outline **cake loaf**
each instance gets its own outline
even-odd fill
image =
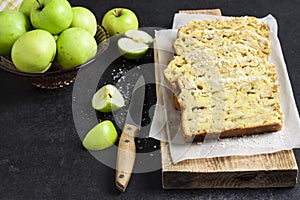
[[[281,129],[282,125],[282,115],[280,108],[279,87],[276,81],[276,68],[273,64],[269,62],[270,49],[270,31],[268,25],[260,21],[254,17],[223,17],[218,19],[195,21],[187,24],[178,30],[178,35],[174,45],[175,57],[168,65],[164,72],[165,77],[171,88],[177,101],[175,104],[177,108],[181,110],[181,119],[182,133],[186,141],[197,141],[202,140],[208,134],[216,134],[222,137],[231,137],[277,131]]]

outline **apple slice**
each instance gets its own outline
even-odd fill
[[[91,129],[85,137],[82,143],[85,148],[89,150],[102,150],[107,148],[111,146],[116,142],[118,135],[116,129],[114,125],[111,121],[107,120],[101,122]]]
[[[153,41],[152,37],[147,33],[143,31],[139,30],[129,30],[124,33],[125,37],[118,40],[118,48],[119,50],[125,58],[131,59],[135,59],[142,58],[147,52],[149,48],[149,44]]]
[[[92,104],[93,108],[101,112],[106,112],[104,113],[116,111],[121,108],[125,105],[125,102],[123,97],[119,90],[114,86],[110,84],[107,84],[100,88],[93,96],[92,100]]]

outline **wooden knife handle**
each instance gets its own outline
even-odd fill
[[[132,170],[134,165],[136,154],[136,147],[134,139],[135,136],[138,131],[138,128],[132,125],[126,124],[124,125],[123,131],[120,138],[119,143],[117,158],[116,169],[116,173],[115,182],[118,189],[119,190],[123,192],[125,191],[131,176]]]

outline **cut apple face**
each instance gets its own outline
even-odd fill
[[[119,50],[125,58],[130,59],[135,59],[142,58],[147,52],[149,48],[149,44],[153,42],[153,38],[147,33],[143,31],[139,30],[129,30],[124,33],[125,37],[118,40],[118,48]]]
[[[135,41],[140,42],[147,44],[149,44],[153,42],[153,38],[147,33],[145,31],[137,30],[129,30],[124,33],[124,35],[129,38],[130,38]]]
[[[107,84],[102,87],[93,95],[92,102],[92,107],[96,110],[107,113],[108,112],[112,112],[117,110],[121,108],[125,105],[125,102],[123,97],[119,90],[114,86],[110,84]]]
[[[118,47],[120,51],[123,55],[126,58],[131,59],[135,59],[143,57],[147,51],[149,47],[147,44],[141,42],[137,42],[131,39],[127,38],[120,38],[118,42]]]

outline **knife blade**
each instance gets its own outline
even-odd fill
[[[141,75],[135,84],[129,106],[128,111],[122,133],[120,137],[117,156],[116,171],[115,182],[117,189],[123,192],[125,191],[129,182],[134,164],[136,155],[136,147],[134,139],[138,133],[140,129],[141,125],[142,115],[145,93],[145,78]]]

